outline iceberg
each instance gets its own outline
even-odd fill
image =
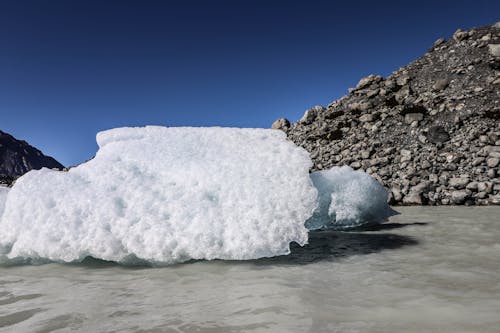
[[[31,171],[19,178],[11,189],[0,188],[0,263],[79,262],[89,257],[126,264],[145,263],[153,265],[164,265],[199,259],[245,260],[289,254],[291,241],[303,245],[307,243],[309,229],[341,229],[368,223],[380,223],[393,213],[386,202],[387,194],[384,188],[367,174],[344,167],[309,173],[312,163],[308,153],[288,140],[283,132],[269,129],[205,128],[148,126],[140,128],[119,128],[97,133],[98,150],[93,159],[66,172],[44,169]]]
[[[169,264],[195,259],[229,259],[240,260],[288,254],[290,241],[305,245],[309,235],[304,223],[312,214],[317,204],[317,192],[308,176],[312,164],[307,152],[287,140],[285,134],[277,130],[222,128],[173,128],[149,126],[144,128],[119,128],[98,133],[97,138],[99,149],[95,158],[66,172],[44,169],[30,172],[19,178],[10,190],[0,224],[0,261],[16,260],[78,262],[90,256],[104,260],[126,263],[140,261],[155,264]]]
[[[311,174],[312,181],[319,193],[319,204],[312,217],[306,221],[306,227],[311,230],[324,229],[335,229],[339,230],[352,228],[367,224],[373,224],[385,222],[390,216],[397,214],[387,203],[388,194],[384,187],[372,177],[361,171],[356,171],[347,166],[343,166],[315,172]]]

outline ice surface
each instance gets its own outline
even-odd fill
[[[8,187],[0,186],[0,219],[3,213],[4,207],[7,197],[7,196],[9,189]]]
[[[334,167],[328,170],[319,171],[311,173],[311,178],[319,193],[319,206],[312,216],[306,223],[306,227],[311,230],[320,229],[343,229],[358,226],[369,223],[378,223],[386,221],[388,217],[396,214],[387,203],[387,192],[381,184],[367,174],[361,171],[354,171],[351,167],[344,166],[342,167]]]
[[[98,133],[97,138],[99,149],[94,159],[67,172],[62,172],[45,169],[30,172],[18,179],[10,192],[0,224],[0,244],[3,260],[49,260],[63,262],[79,261],[88,256],[125,263],[140,260],[156,263],[172,263],[195,259],[248,259],[289,253],[289,243],[293,241],[305,245],[308,235],[304,223],[312,214],[317,204],[317,191],[313,186],[308,172],[312,164],[307,152],[287,140],[284,133],[275,130],[220,128],[180,128],[146,127],[142,128],[120,128]]]

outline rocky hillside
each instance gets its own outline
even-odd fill
[[[490,26],[476,28],[469,31],[457,30],[449,40],[438,39],[425,55],[387,77],[372,75],[361,79],[355,88],[349,89],[349,94],[325,107],[318,106],[306,111],[302,119],[292,124],[284,118],[277,120],[272,126],[286,132],[289,138],[310,152],[314,162],[314,169],[322,169],[337,165],[346,165],[366,171],[386,186],[390,193],[390,204],[419,204],[440,205],[457,204],[500,204],[500,22]]]
[[[51,157],[46,156],[41,152],[24,141],[15,139],[14,137],[4,132],[0,131],[0,184],[9,184],[16,178],[33,169],[41,169],[42,167],[62,169],[64,166]]]

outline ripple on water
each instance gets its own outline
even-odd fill
[[[51,332],[70,327],[73,328],[79,328],[86,318],[86,316],[76,313],[69,314],[59,315],[49,319],[41,323],[41,328],[36,331],[38,333],[47,333]]]
[[[0,316],[0,328],[11,326],[22,322],[29,319],[36,314],[45,310],[38,308],[34,308],[36,309],[32,309],[16,312],[11,314]]]
[[[42,294],[28,294],[26,295],[14,296],[10,293],[6,292],[1,294],[0,295],[0,305],[6,305],[15,303],[19,301],[25,300],[29,300],[41,297],[44,295]],[[3,298],[6,297],[5,299],[1,299],[2,298]]]

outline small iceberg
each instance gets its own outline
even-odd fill
[[[364,172],[360,171],[355,171],[351,168],[347,166],[343,166],[315,172],[310,175],[311,179],[319,194],[318,202],[318,206],[311,218],[306,221],[306,226],[309,230],[326,229],[333,229],[340,230],[358,227],[362,225],[380,223],[385,221],[391,216],[398,214],[387,204],[388,194],[384,187],[373,178]]]

